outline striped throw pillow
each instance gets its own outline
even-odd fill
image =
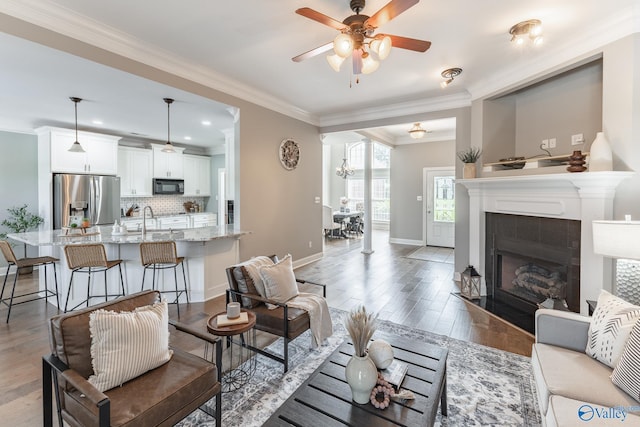
[[[640,402],[640,321],[636,321],[627,341],[626,345],[617,365],[612,374],[611,378],[612,382],[634,398],[636,400]]]
[[[169,348],[168,311],[167,302],[163,301],[149,306],[139,307],[131,312],[119,312],[103,310],[97,310],[90,315],[91,355],[94,374],[89,377],[88,381],[99,390],[103,392],[120,385],[136,377],[169,361],[173,353]]]

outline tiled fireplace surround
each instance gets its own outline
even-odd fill
[[[458,180],[457,182],[467,188],[469,196],[469,263],[475,266],[482,276],[482,294],[487,295],[487,286],[485,282],[485,271],[490,266],[485,266],[485,216],[486,212],[576,220],[581,221],[580,244],[580,312],[587,315],[588,307],[585,301],[596,299],[601,289],[611,290],[611,263],[593,252],[592,220],[613,219],[613,201],[616,188],[621,181],[631,176],[633,172],[585,172],[536,175],[505,176]]]

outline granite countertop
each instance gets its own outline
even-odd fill
[[[78,231],[65,235],[63,230],[38,231],[22,233],[12,233],[7,235],[10,239],[33,246],[62,246],[70,244],[98,243],[111,244],[136,244],[147,241],[205,242],[219,239],[232,238],[238,238],[251,232],[234,230],[232,225],[222,228],[216,226],[192,228],[176,230],[150,230],[143,236],[141,232],[130,232],[114,235],[111,226],[95,226],[87,229],[86,234],[82,234]]]

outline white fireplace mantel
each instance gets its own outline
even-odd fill
[[[613,211],[613,203],[616,187],[624,180],[633,176],[635,172],[611,171],[594,172],[504,176],[457,180],[456,183],[466,186],[469,196],[469,237],[470,243],[469,262],[476,267],[483,278],[483,291],[486,295],[485,272],[485,212],[544,217],[577,220],[581,220],[581,254],[580,283],[581,313],[587,314],[586,299],[596,299],[601,289],[611,290],[610,280],[605,280],[605,273],[610,274],[610,268],[606,271],[604,258],[593,253],[592,221],[612,219]]]

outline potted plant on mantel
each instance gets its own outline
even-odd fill
[[[1,225],[7,228],[14,233],[21,233],[34,229],[44,222],[43,218],[36,214],[31,213],[27,211],[27,206],[26,204],[20,207],[16,207],[8,208],[9,217],[2,221]],[[20,274],[28,274],[33,271],[33,267],[25,267],[20,270]],[[6,239],[8,233],[0,233],[0,238]],[[24,256],[27,257],[27,245],[25,242],[24,247]]]
[[[482,153],[481,149],[476,147],[470,147],[457,153],[458,158],[464,163],[463,174],[463,178],[465,179],[476,178],[476,163]]]

